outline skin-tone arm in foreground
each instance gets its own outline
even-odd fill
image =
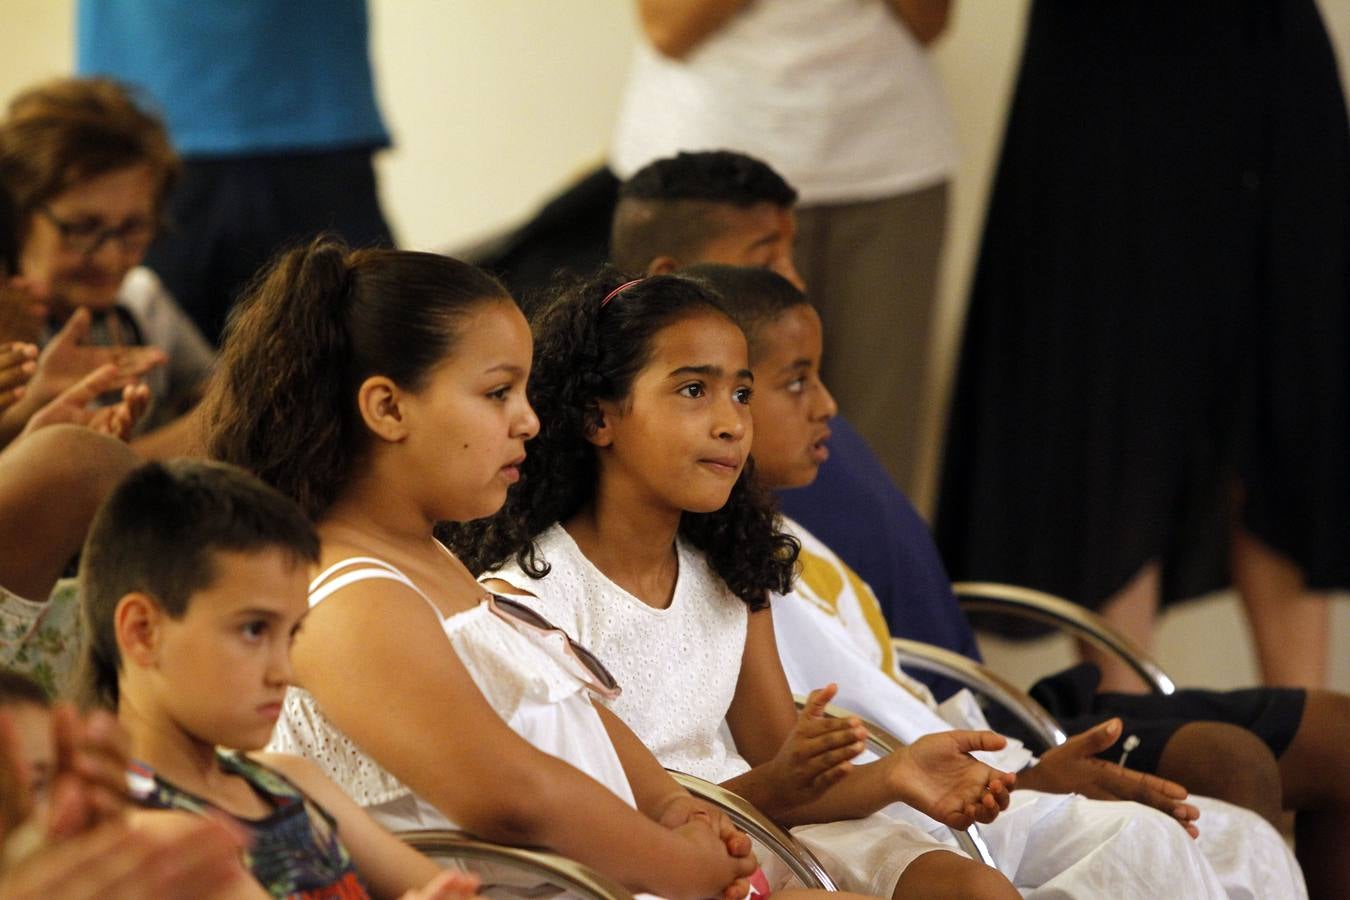
[[[568,764],[531,746],[511,730],[485,699],[454,652],[449,653],[441,626],[423,600],[410,590],[386,581],[352,584],[310,612],[291,653],[298,683],[312,692],[332,722],[392,774],[464,828],[488,840],[548,848],[590,866],[634,889],[678,898],[718,896],[742,875],[743,861],[730,856],[711,827],[667,829],[631,808],[606,788]],[[482,785],[512,785],[509,791],[483,790]]]

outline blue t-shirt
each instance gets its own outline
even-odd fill
[[[77,12],[77,70],[82,76],[105,75],[140,88],[165,119],[174,146],[187,157],[240,156],[386,146],[390,141],[377,107],[368,50],[368,14],[363,0],[80,0]]]
[[[867,582],[877,596],[893,634],[947,648],[976,660],[980,659],[973,632],[951,589],[951,584],[926,524],[891,478],[860,434],[842,416],[831,420],[830,457],[811,486],[778,492],[783,511],[801,524],[834,551]],[[954,691],[958,685],[942,677],[916,671],[909,673],[928,684],[939,699]]]

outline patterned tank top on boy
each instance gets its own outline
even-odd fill
[[[251,833],[252,846],[243,852],[244,863],[266,891],[274,897],[296,900],[368,900],[369,895],[356,872],[349,854],[338,837],[334,819],[284,776],[241,753],[217,750],[217,759],[223,771],[242,777],[272,810],[259,820],[231,816]],[[186,811],[201,814],[220,810],[215,805],[161,779],[146,765],[133,762],[128,769],[128,785],[134,799],[145,807]]]

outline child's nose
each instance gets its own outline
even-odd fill
[[[270,660],[267,675],[269,683],[274,684],[288,685],[293,683],[293,672],[288,648],[282,648],[279,652],[273,653]]]
[[[838,412],[838,407],[837,403],[823,382],[819,383],[818,399],[815,405],[817,416],[822,419],[829,419],[835,417]]]

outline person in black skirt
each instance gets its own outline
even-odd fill
[[[938,540],[954,577],[1011,581],[1061,594],[1096,609],[1147,645],[1158,604],[1234,585],[1246,602],[1265,682],[1316,687],[1326,678],[1327,590],[1350,586],[1350,129],[1333,53],[1313,0],[1149,0],[1112,4],[1035,1],[972,293],[949,432],[937,525]],[[1105,665],[1104,687],[1129,688],[1123,669]]]

